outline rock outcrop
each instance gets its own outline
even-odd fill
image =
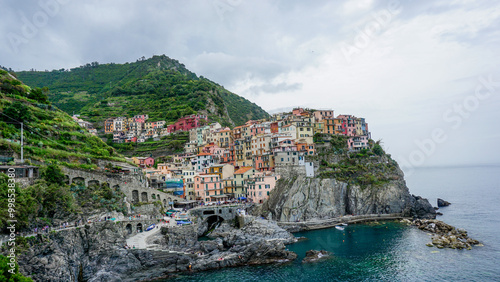
[[[297,241],[293,235],[279,227],[275,222],[254,218],[243,228],[237,229],[227,225],[211,235],[214,239],[210,241],[198,241],[196,226],[191,226],[163,228],[151,238],[155,246],[150,249],[125,249],[126,240],[113,222],[109,222],[43,235],[28,240],[29,246],[19,257],[19,264],[22,273],[27,273],[36,281],[133,281],[166,277],[176,272],[197,271],[252,264],[261,264],[291,261],[297,257],[295,253],[286,250],[285,244]]]
[[[276,187],[271,193],[269,200],[263,204],[258,213],[278,221],[306,221],[332,218],[347,215],[382,214],[389,214],[400,213],[407,217],[430,218],[435,218],[436,212],[427,200],[410,194],[401,173],[401,177],[377,187],[362,187],[358,185],[345,183],[332,178],[310,178],[303,176],[279,181]]]
[[[452,203],[449,203],[449,202],[439,198],[437,200],[437,206],[439,207],[443,207],[448,206]]]
[[[329,258],[332,255],[328,252],[323,250],[319,251],[315,250],[310,250],[306,252],[306,256],[302,261],[302,263],[308,263],[315,262],[321,259]]]
[[[432,239],[432,243],[428,243],[427,246],[435,246],[438,248],[467,249],[471,249],[473,245],[481,244],[476,240],[468,237],[466,230],[459,228],[458,229],[450,225],[438,220],[423,220],[417,219],[412,222],[412,225],[417,226],[421,230],[433,233]]]

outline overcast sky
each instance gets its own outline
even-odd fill
[[[277,0],[133,1],[129,0],[85,1],[53,0],[27,1],[0,0],[0,64],[17,70],[70,68],[94,61],[122,63],[157,54],[164,54],[185,64],[187,68],[216,82],[256,103],[270,113],[297,106],[335,110],[335,114],[350,114],[367,118],[374,140],[382,139],[384,146],[408,173],[415,166],[484,164],[500,163],[498,120],[500,116],[500,1],[381,1],[363,0],[341,1],[303,1]]]

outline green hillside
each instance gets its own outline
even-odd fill
[[[96,62],[69,70],[37,71],[24,71],[17,74],[20,80],[29,85],[50,88],[49,100],[60,109],[70,114],[79,113],[100,128],[106,118],[114,116],[131,116],[144,113],[149,114],[150,120],[165,120],[170,124],[182,116],[199,112],[208,115],[210,119],[227,126],[240,125],[250,119],[259,119],[268,117],[267,113],[257,105],[237,95],[226,90],[221,86],[203,77],[198,77],[179,62],[164,55],[153,57],[149,59],[141,59],[134,63],[116,64],[100,64]]]
[[[53,106],[47,101],[46,90],[38,88],[31,88],[23,84],[4,70],[0,70],[0,152],[4,155],[20,157],[20,122],[24,122],[24,158],[47,163],[56,163],[70,167],[92,169],[97,167],[96,160],[101,159],[126,162],[124,158],[99,138],[92,135],[78,125],[69,115]]]

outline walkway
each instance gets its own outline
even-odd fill
[[[390,220],[403,219],[402,214],[396,213],[394,214],[378,214],[356,215],[347,215],[345,216],[327,219],[301,222],[276,222],[279,226],[285,229],[293,229],[298,228],[302,230],[311,230],[328,228],[333,227],[341,223],[346,223],[350,224],[364,222],[369,221],[386,220]]]
[[[176,226],[176,223],[174,219],[170,219],[168,224],[166,223],[156,224],[156,227],[152,230],[148,231],[144,231],[132,236],[126,240],[128,246],[133,247],[135,247],[135,249],[147,249],[153,245],[147,243],[147,239],[152,236],[158,234],[163,226],[168,227]],[[148,228],[144,225],[144,229]]]

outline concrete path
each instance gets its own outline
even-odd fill
[[[135,249],[147,249],[149,245],[147,242],[147,239],[159,233],[161,229],[162,226],[167,226],[169,227],[176,226],[176,222],[174,219],[170,219],[168,224],[166,223],[156,224],[157,228],[156,226],[153,230],[148,231],[144,231],[135,235],[131,237],[126,240],[128,246],[135,246]],[[147,229],[147,226],[143,227]]]

